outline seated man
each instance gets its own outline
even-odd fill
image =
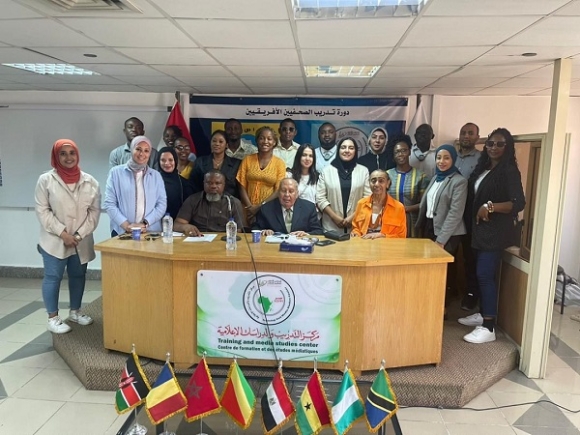
[[[200,236],[204,232],[225,232],[225,226],[231,217],[233,217],[238,226],[238,230],[241,230],[243,225],[243,214],[241,202],[236,198],[224,193],[225,185],[225,176],[220,172],[215,169],[206,173],[204,177],[204,191],[192,195],[187,198],[183,204],[176,217],[174,228],[175,231],[182,232],[187,236]]]
[[[278,195],[278,200],[275,199],[266,203],[262,206],[257,214],[256,219],[252,227],[254,229],[261,229],[264,235],[271,235],[277,233],[291,234],[300,237],[312,234],[323,234],[323,230],[317,215],[315,206],[312,202],[298,198],[299,193],[297,181],[289,177],[281,180]]]

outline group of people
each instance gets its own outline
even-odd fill
[[[103,204],[110,219],[112,237],[138,227],[145,231],[160,231],[162,217],[168,212],[174,219],[176,231],[195,236],[205,232],[223,232],[228,221],[233,218],[240,228],[259,229],[265,234],[286,233],[299,236],[335,233],[366,239],[387,238],[427,237],[453,255],[462,243],[468,266],[469,304],[480,300],[481,312],[459,320],[477,328],[464,338],[476,344],[494,340],[497,296],[494,280],[503,249],[508,246],[515,216],[525,206],[512,135],[506,129],[497,129],[490,135],[481,153],[475,149],[480,129],[471,122],[462,127],[459,140],[459,153],[452,145],[443,145],[434,150],[430,146],[434,133],[426,123],[417,129],[415,145],[405,134],[389,136],[386,128],[376,128],[368,135],[368,152],[360,158],[356,141],[351,136],[337,140],[337,129],[330,123],[323,123],[318,130],[319,146],[295,143],[297,128],[293,119],[283,119],[277,131],[264,125],[255,132],[256,146],[242,138],[242,125],[236,118],[226,121],[224,130],[213,131],[210,140],[211,154],[197,158],[177,127],[168,127],[162,136],[166,146],[156,150],[144,133],[143,122],[131,117],[123,127],[128,142],[111,151],[109,172]],[[40,176],[36,190],[37,213],[42,227],[39,249],[45,264],[43,295],[49,316],[48,329],[55,333],[69,332],[70,328],[58,315],[58,293],[64,270],[68,270],[71,295],[71,309],[68,319],[83,325],[92,323],[92,319],[80,311],[87,262],[94,258],[92,234],[98,224],[100,209],[100,190],[95,179],[79,170],[79,151],[74,141],[63,139],[54,143],[51,162],[54,169]]]

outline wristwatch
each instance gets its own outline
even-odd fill
[[[78,242],[82,241],[82,237],[79,235],[81,234],[75,233],[73,236],[76,241]]]
[[[143,219],[142,223],[146,225],[144,226],[147,226],[148,228],[149,224],[147,220]]]

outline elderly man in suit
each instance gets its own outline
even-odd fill
[[[260,208],[252,228],[262,230],[263,235],[271,235],[276,232],[277,233],[291,234],[300,237],[311,234],[316,235],[323,234],[323,230],[317,215],[315,206],[312,202],[298,198],[299,192],[296,180],[289,178],[285,178],[280,183],[278,194],[278,200],[273,200],[265,204]]]

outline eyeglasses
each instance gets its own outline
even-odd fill
[[[175,149],[179,151],[183,151],[188,150],[191,148],[188,146],[176,146]]]
[[[409,150],[407,149],[403,149],[399,150],[395,150],[394,152],[394,155],[403,155],[409,153]]]
[[[295,127],[283,127],[282,126],[281,131],[293,132],[295,131]]]
[[[151,233],[145,236],[145,238],[146,241],[152,241],[157,239],[160,238],[160,234],[158,233]]]
[[[498,148],[504,148],[506,145],[506,141],[497,141],[487,140],[485,143],[485,147],[488,148],[493,148],[494,146],[494,145]]]

